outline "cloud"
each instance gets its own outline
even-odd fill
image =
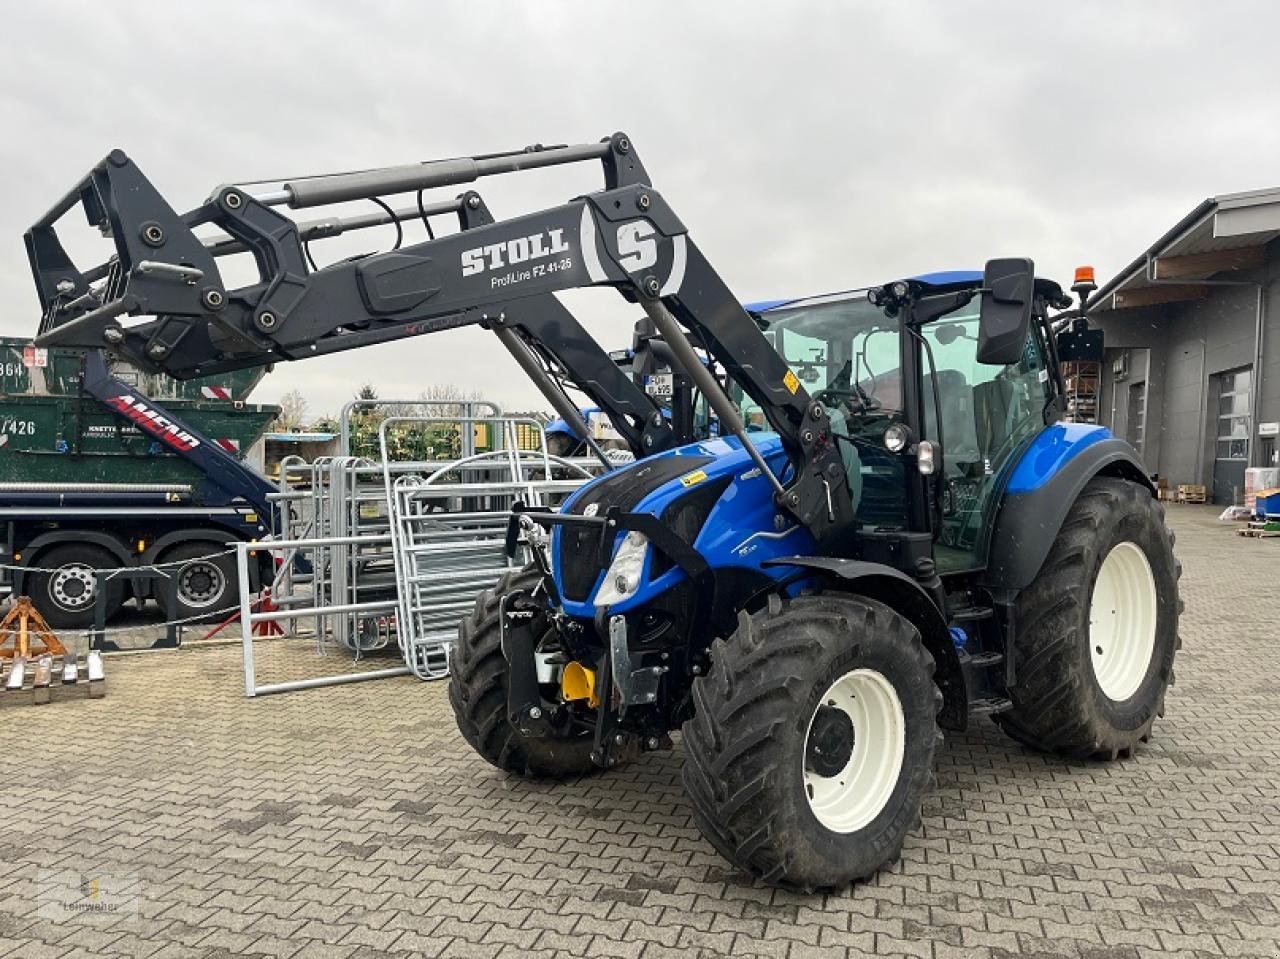
[[[626,128],[654,180],[730,285],[744,300],[849,288],[913,272],[978,265],[992,255],[1030,255],[1046,275],[1066,277],[1077,262],[1093,262],[1108,277],[1206,195],[1277,184],[1276,59],[1271,48],[1280,10],[1259,4],[969,3],[651,3],[626,10],[599,3],[259,3],[236,0],[218,3],[33,3],[10,11],[0,49],[0,121],[9,149],[0,195],[0,333],[30,336],[38,319],[20,233],[112,146],[126,149],[174,204],[189,209],[224,181],[398,163],[543,143],[592,140]],[[489,333],[468,329],[279,367],[258,390],[264,401],[298,387],[314,412],[335,411],[362,381],[377,382],[383,395],[412,395],[433,382],[477,388],[510,408],[546,407]],[[498,217],[538,210],[596,187],[595,173],[583,167],[485,181],[482,192]],[[635,309],[606,291],[566,299],[606,349],[626,343]],[[320,259],[387,246],[391,236],[373,231],[316,245]]]

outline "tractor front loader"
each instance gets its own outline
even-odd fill
[[[113,153],[76,199],[113,231],[120,255],[91,293],[39,230],[28,238],[46,312],[43,341],[111,345],[170,369],[298,356],[348,327],[366,336],[383,322],[431,324],[500,316],[513,321],[559,290],[610,286],[641,307],[670,352],[670,363],[698,389],[718,421],[720,436],[671,448],[607,473],[577,490],[560,511],[517,510],[507,536],[532,562],[480,597],[451,654],[449,695],[463,736],[493,766],[523,776],[577,776],[683,740],[685,785],[695,820],[712,846],[749,874],[802,888],[839,887],[893,862],[918,818],[943,730],[963,730],[975,715],[990,717],[1021,743],[1067,756],[1114,759],[1145,741],[1163,707],[1178,641],[1178,567],[1154,492],[1133,449],[1103,428],[1066,423],[1049,310],[1071,305],[1058,283],[1036,277],[1029,259],[991,259],[983,272],[934,274],[762,309],[758,322],[742,308],[649,179],[624,134],[595,144],[429,163],[291,182],[261,197],[227,186],[187,220],[158,219],[159,237],[103,199],[101,179],[128,162]],[[315,271],[301,262],[297,230],[271,209],[449,186],[537,165],[600,162],[604,188],[546,210]],[[188,228],[219,214],[223,230],[261,252],[262,284],[229,292]],[[120,317],[139,314],[155,318],[126,328]]]
[[[26,245],[43,312],[39,342],[110,349],[142,368],[182,379],[322,355],[474,325],[490,329],[589,452],[611,466],[564,386],[582,391],[607,419],[618,444],[638,458],[692,439],[594,342],[571,313],[551,293],[523,299],[518,314],[504,310],[501,297],[492,298],[487,309],[456,308],[441,314],[419,309],[433,292],[415,288],[434,267],[403,246],[405,221],[419,221],[434,241],[441,217],[454,216],[460,233],[495,222],[479,193],[472,189],[448,200],[426,202],[419,187],[415,203],[395,210],[378,199],[376,192],[328,189],[327,177],[308,181],[304,200],[294,200],[289,187],[257,197],[241,186],[222,187],[202,206],[180,215],[162,198],[130,158],[114,150],[26,233]],[[388,224],[396,226],[397,244],[375,270],[349,271],[372,258],[355,256],[323,270],[316,268],[310,245],[324,239]],[[113,240],[116,252],[105,262],[82,270],[72,263],[57,231],[60,219],[79,204],[90,222]],[[296,222],[274,210],[281,205],[313,207],[347,200],[363,195],[378,203],[378,212]],[[515,169],[549,165],[564,149],[536,147],[475,159],[477,166]],[[236,255],[252,256],[261,280],[236,290],[226,287],[218,261]],[[328,282],[342,286],[358,275],[369,287],[332,303],[322,302]],[[548,258],[550,248],[516,245],[511,265]],[[458,161],[447,161],[448,175],[433,173],[435,182],[463,183]],[[117,319],[123,315],[156,317],[133,326]],[[555,271],[555,262],[533,262],[530,269]],[[481,248],[474,255],[501,256]]]

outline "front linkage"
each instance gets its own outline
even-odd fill
[[[528,738],[562,737],[571,723],[590,723],[593,728],[592,762],[604,769],[616,764],[616,753],[670,748],[669,733],[690,714],[689,683],[707,669],[706,649],[675,648],[642,652],[634,649],[627,617],[601,607],[590,625],[563,614],[547,552],[546,532],[556,526],[578,526],[597,531],[597,564],[607,569],[617,536],[636,531],[689,577],[697,597],[689,635],[722,635],[732,630],[733,613],[718,600],[715,571],[698,552],[652,514],[611,508],[602,516],[584,516],[516,505],[507,527],[507,553],[514,559],[521,542],[528,546],[540,578],[536,591],[519,590],[504,594],[500,601],[501,649],[509,667],[507,711],[512,725]],[[556,634],[563,661],[553,665],[577,669],[579,662],[596,663],[595,670],[583,670],[565,682],[568,689],[577,684],[582,697],[570,702],[544,696],[539,679],[537,620],[546,615]]]

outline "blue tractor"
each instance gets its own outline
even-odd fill
[[[1172,677],[1179,610],[1177,564],[1154,490],[1133,450],[1103,427],[1062,422],[1063,395],[1048,309],[1070,304],[1057,284],[1034,277],[1028,261],[992,261],[985,273],[938,273],[862,291],[762,305],[767,349],[785,362],[784,390],[810,390],[811,421],[826,421],[833,460],[825,468],[819,520],[840,516],[839,528],[803,522],[787,511],[785,485],[798,469],[781,434],[751,429],[777,419],[768,401],[740,393],[741,431],[656,455],[587,484],[557,513],[527,512],[514,520],[535,561],[481,597],[462,630],[452,663],[451,698],[464,737],[489,763],[522,776],[573,776],[670,745],[669,733],[682,731],[685,788],[702,834],[731,862],[763,879],[807,888],[843,886],[896,859],[930,786],[941,736],[985,714],[1026,745],[1073,757],[1116,758],[1148,738]]]
[[[596,350],[555,294],[583,287],[610,288],[642,309],[676,372],[704,399],[721,435],[688,443],[643,394],[617,409],[638,458],[581,487],[560,512],[517,510],[507,543],[530,561],[480,596],[451,653],[449,695],[463,737],[494,767],[522,776],[577,776],[683,740],[684,781],[695,819],[709,842],[731,862],[764,880],[806,888],[843,886],[893,861],[918,818],[942,735],[987,715],[1021,743],[1067,756],[1112,759],[1133,752],[1161,713],[1178,643],[1178,567],[1155,493],[1134,450],[1101,427],[1067,423],[1051,310],[1068,309],[1072,300],[1024,259],[989,260],[983,272],[935,274],[822,297],[742,307],[651,180],[630,138],[618,132],[603,140],[292,179],[274,186],[224,183],[197,209],[178,215],[122,152],[113,151],[27,231],[27,249],[43,310],[37,345],[104,346],[141,366],[182,378],[309,356],[472,323],[520,335],[511,352],[537,383],[555,359],[590,396],[595,373],[617,380],[617,367],[574,351]],[[379,208],[397,223],[435,210],[458,213],[460,230],[381,252],[316,267],[304,243],[335,228],[329,221],[301,225],[281,212],[416,192],[416,208]],[[421,192],[546,166],[598,162],[604,187],[543,210],[495,222],[474,190],[424,207]],[[114,242],[114,257],[94,268],[76,269],[54,225],[76,205]],[[258,265],[256,282],[229,288],[216,260],[243,251]],[[549,390],[566,420],[580,416],[561,392]],[[194,225],[220,229],[226,240],[198,238]]]

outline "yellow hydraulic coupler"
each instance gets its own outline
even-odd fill
[[[561,691],[562,697],[566,702],[586,700],[589,708],[596,709],[600,704],[596,694],[595,671],[574,661],[567,664],[563,671],[561,679]]]

